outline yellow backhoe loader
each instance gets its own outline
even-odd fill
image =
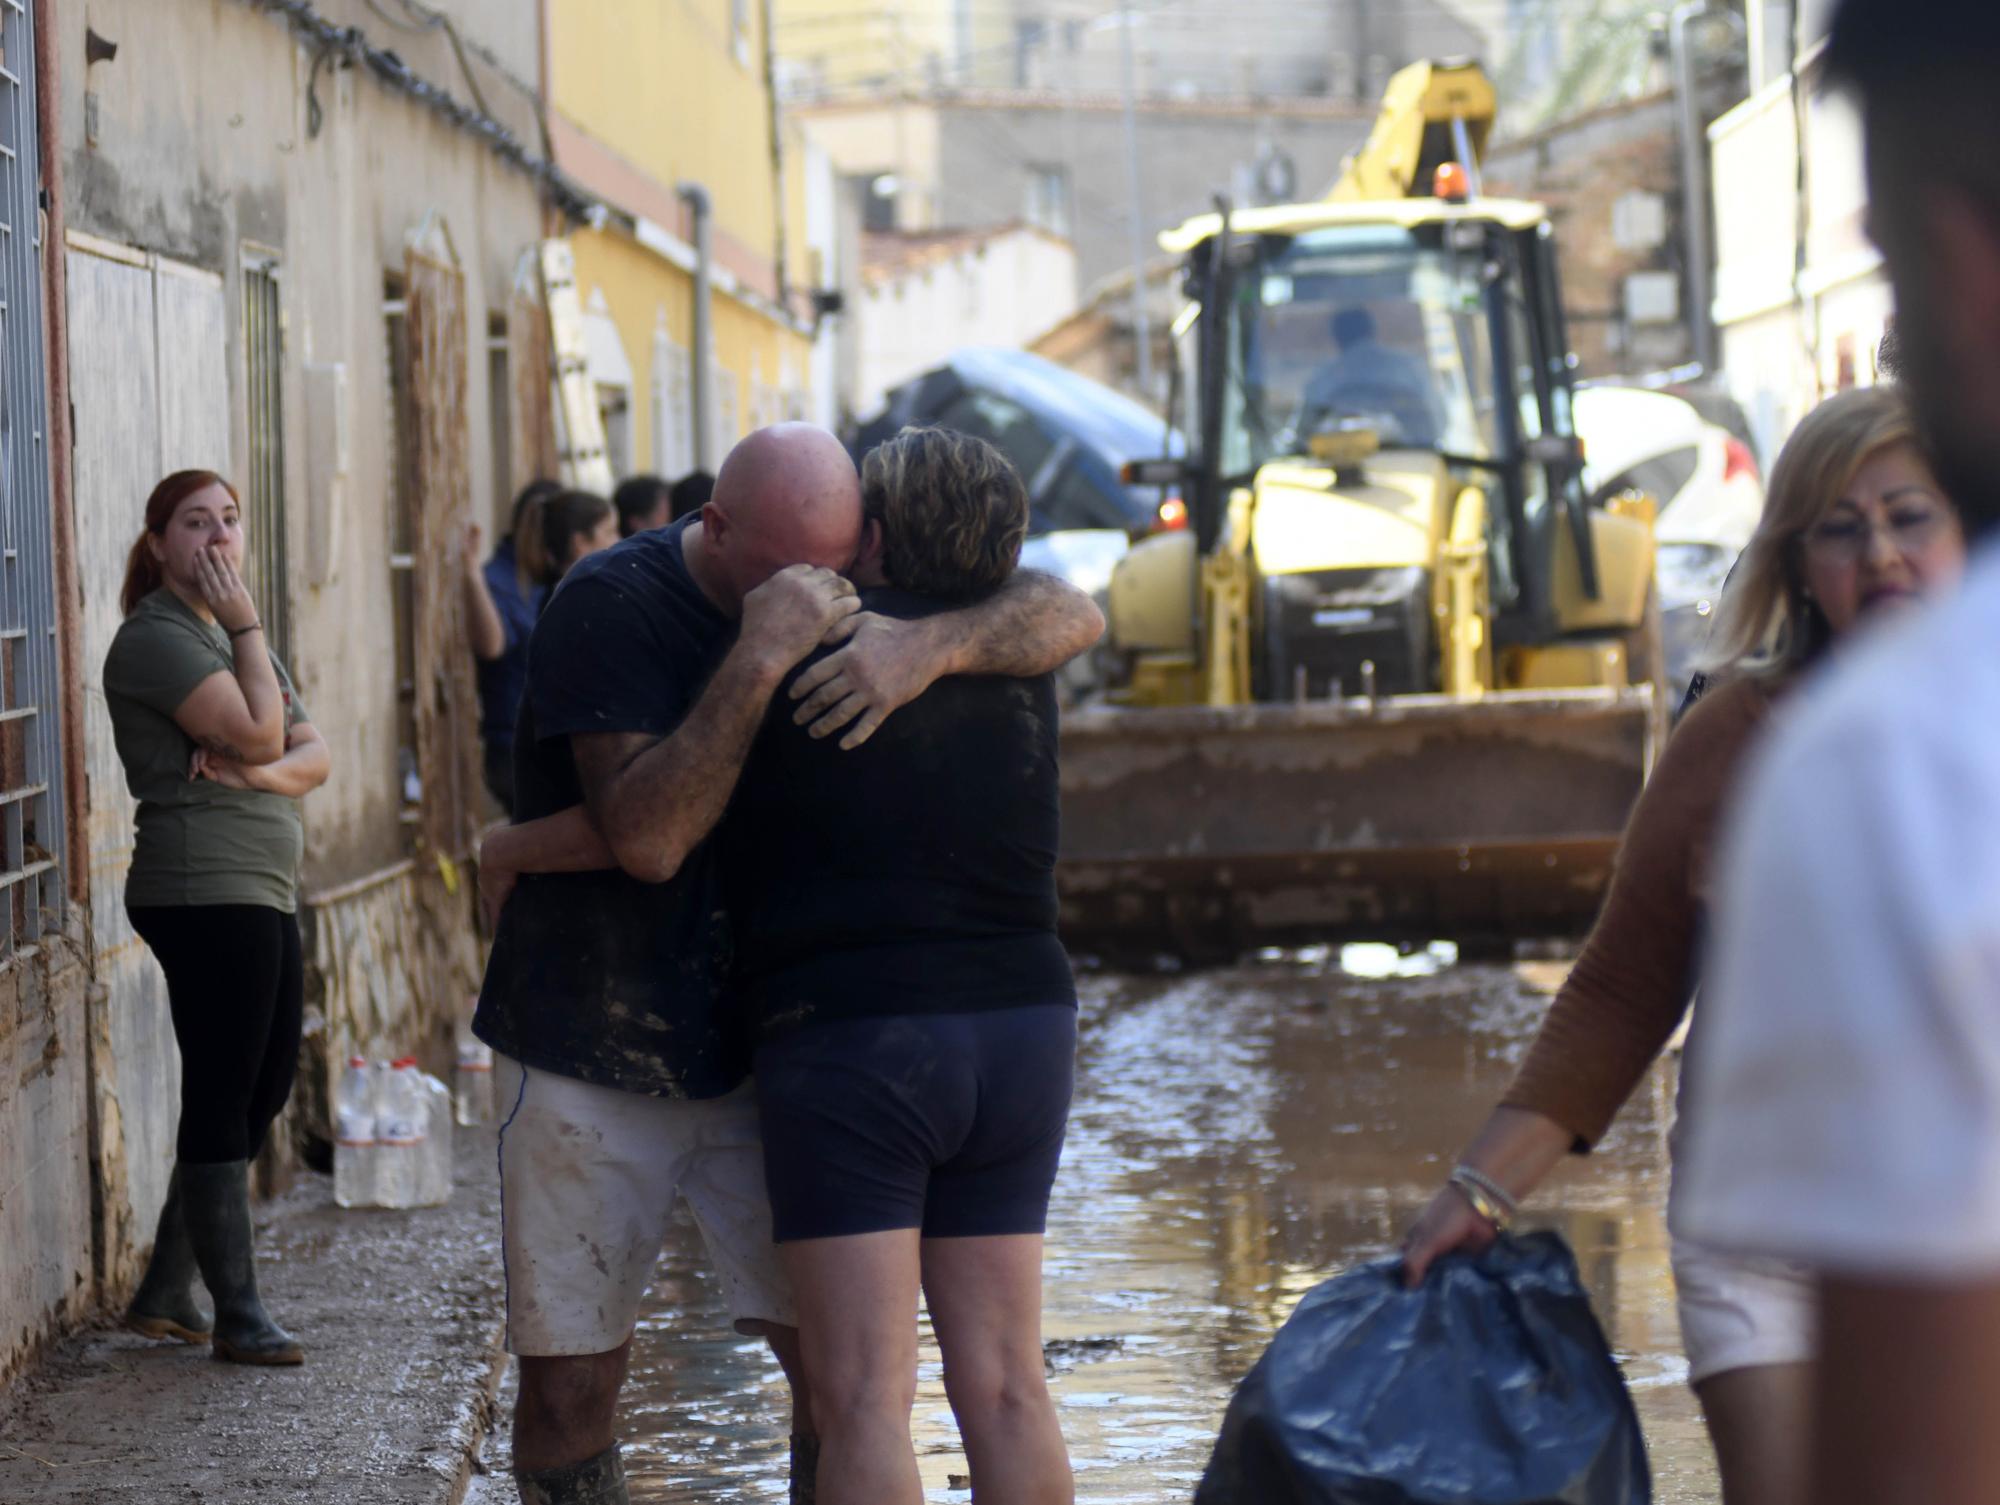
[[[1202,216],[1161,238],[1185,263],[1173,403],[1189,457],[1133,467],[1135,480],[1180,488],[1191,526],[1137,543],[1110,583],[1110,640],[1121,670],[1109,702],[1070,714],[1063,732],[1062,924],[1079,951],[1220,959],[1252,948],[1351,939],[1488,944],[1581,932],[1598,906],[1616,842],[1665,728],[1650,499],[1586,500],[1552,230],[1540,205],[1482,196],[1477,163],[1493,118],[1494,92],[1477,65],[1419,64],[1396,75],[1373,133],[1326,201]]]

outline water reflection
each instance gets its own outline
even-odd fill
[[[1078,1099],[1052,1219],[1049,1253],[1048,1357],[1084,1500],[1111,1505],[1188,1499],[1231,1388],[1302,1294],[1326,1274],[1386,1249],[1443,1177],[1451,1155],[1501,1088],[1563,970],[1559,963],[1456,967],[1448,954],[1347,951],[1273,957],[1241,970],[1169,977],[1095,976],[1085,982]],[[784,1499],[786,1467],[781,1378],[761,1347],[733,1336],[691,1230],[681,1226],[663,1264],[636,1347],[626,1405],[629,1471],[635,1500]],[[1662,1216],[1672,1066],[1659,1068],[1598,1153],[1561,1174],[1529,1219],[1570,1239],[1640,1404],[1665,1505],[1714,1499],[1713,1473],[1679,1357]],[[927,1333],[915,1425],[929,1498],[967,1501],[963,1461]]]

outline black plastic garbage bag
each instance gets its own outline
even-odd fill
[[[1558,1234],[1503,1238],[1481,1257],[1449,1256],[1435,1265],[1420,1290],[1404,1290],[1398,1259],[1378,1260],[1326,1281],[1305,1297],[1235,1392],[1195,1505],[1647,1505],[1652,1493],[1638,1418],[1582,1287],[1574,1257]]]

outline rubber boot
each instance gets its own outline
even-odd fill
[[[257,1291],[248,1190],[248,1161],[181,1165],[183,1219],[202,1275],[214,1301],[213,1349],[216,1359],[257,1365],[296,1365],[303,1362],[303,1352],[296,1340],[268,1317]]]
[[[516,1469],[515,1475],[522,1505],[630,1505],[623,1469],[620,1446],[614,1443],[609,1449],[579,1463],[554,1468],[531,1471]]]
[[[180,1170],[176,1166],[159,1217],[154,1246],[142,1280],[124,1316],[126,1328],[152,1338],[175,1339],[188,1344],[207,1344],[211,1335],[210,1321],[193,1294],[198,1270],[183,1218]]]
[[[791,1505],[816,1505],[816,1478],[821,1441],[816,1434],[793,1434],[791,1436],[791,1459],[789,1500]]]

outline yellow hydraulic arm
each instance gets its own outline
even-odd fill
[[[1328,198],[1335,201],[1385,200],[1430,195],[1437,167],[1448,161],[1459,161],[1475,181],[1496,113],[1497,97],[1492,82],[1477,61],[1426,61],[1405,66],[1388,81],[1381,110],[1366,142],[1346,163]]]

